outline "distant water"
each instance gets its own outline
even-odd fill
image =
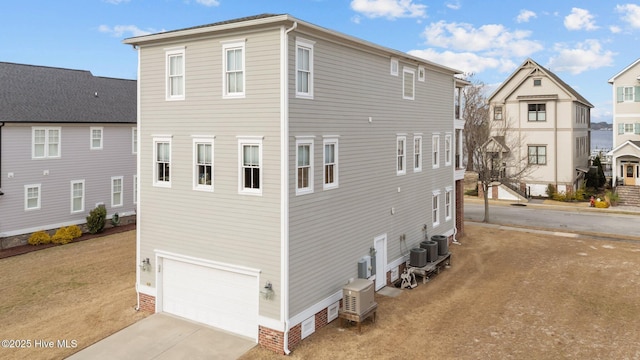
[[[593,130],[591,133],[591,151],[598,150],[606,149],[607,150],[611,150],[613,141],[613,135],[611,130]]]

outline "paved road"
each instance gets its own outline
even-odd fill
[[[490,204],[490,215],[491,223],[498,224],[550,229],[566,232],[578,232],[599,233],[607,235],[618,235],[640,237],[640,214],[630,214],[608,213],[604,211],[588,211],[589,209],[583,209],[579,211],[563,208],[556,209],[552,206],[515,206],[507,204]],[[484,219],[484,207],[482,203],[465,201],[464,208],[464,219],[480,222]]]

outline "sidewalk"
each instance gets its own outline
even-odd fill
[[[553,208],[562,209],[566,211],[581,211],[598,212],[610,214],[617,214],[640,215],[640,207],[628,206],[614,206],[607,208],[600,208],[590,207],[588,202],[565,202],[543,199],[532,199],[527,202],[521,202],[506,200],[497,200],[489,199],[490,206],[512,206],[516,204],[533,208]],[[485,201],[481,198],[465,195],[464,197],[464,201],[474,203],[481,204]]]

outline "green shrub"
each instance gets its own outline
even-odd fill
[[[69,235],[74,239],[78,238],[82,236],[82,231],[79,226],[75,225],[71,225],[66,228]]]
[[[51,242],[51,238],[49,234],[47,232],[43,231],[39,231],[34,233],[29,237],[28,242],[29,244],[34,245],[44,244],[48,244]]]
[[[72,241],[73,239],[72,235],[68,232],[66,227],[60,227],[56,232],[51,238],[51,242],[57,244],[66,244]]]
[[[553,199],[553,198],[556,193],[556,189],[555,185],[551,184],[548,184],[546,191],[546,193],[548,197]]]
[[[608,202],[609,204],[613,206],[617,205],[617,204],[619,200],[619,195],[616,193],[618,192],[610,191],[606,191],[605,194],[605,198]]]
[[[88,230],[91,234],[95,234],[101,232],[104,228],[106,220],[106,210],[104,206],[101,205],[91,210],[89,216],[86,217]]]

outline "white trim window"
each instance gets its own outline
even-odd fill
[[[137,204],[138,190],[138,179],[137,175],[133,175],[133,204]]]
[[[313,162],[314,152],[314,139],[304,138],[296,140],[296,195],[313,193],[314,166]]]
[[[448,221],[452,219],[452,208],[453,192],[451,187],[447,187],[445,190],[445,220]]]
[[[138,140],[138,138],[137,133],[138,135],[137,127],[132,127],[132,154],[137,154]]]
[[[70,188],[71,196],[71,213],[80,213],[84,211],[85,201],[85,180],[74,180],[76,181],[71,181],[70,185],[71,189]]]
[[[170,169],[171,165],[171,137],[159,137],[153,139],[153,147],[154,145],[153,154],[154,163],[153,176],[153,185],[160,187],[171,187]]]
[[[240,98],[245,97],[245,40],[226,43],[223,43],[223,98]]]
[[[439,150],[440,138],[439,134],[434,134],[432,138],[432,157],[433,155],[432,166],[434,168],[439,168]]]
[[[452,162],[452,135],[450,134],[446,134],[445,137],[445,166],[451,166]]]
[[[408,100],[415,100],[415,69],[404,67],[403,70],[403,99]]]
[[[32,159],[61,158],[61,127],[32,127]]]
[[[438,225],[439,225],[440,221],[439,214],[439,199],[440,191],[435,191],[433,192],[432,201],[432,223],[434,227]]]
[[[214,138],[193,138],[193,162],[194,166],[193,171],[193,190],[214,191],[214,170],[213,166],[214,150]]]
[[[420,135],[415,135],[414,138],[414,172],[421,172],[422,170],[422,136]]]
[[[123,195],[124,191],[123,186],[123,176],[115,176],[111,178],[111,207],[119,207],[123,206]]]
[[[103,148],[103,127],[90,127],[90,149],[93,150],[102,150]]]
[[[623,89],[623,101],[626,102],[633,102],[634,100],[634,87],[632,86],[624,86]]]
[[[326,189],[338,188],[338,176],[339,172],[338,167],[338,138],[325,138],[323,141],[324,152],[323,153],[323,189],[328,190]]]
[[[313,99],[313,52],[314,42],[299,37],[296,41],[296,97]]]
[[[398,76],[399,74],[399,60],[396,58],[391,58],[390,61],[390,75],[394,76]]]
[[[185,49],[184,47],[165,49],[166,59],[166,100],[185,100]]]
[[[406,175],[406,136],[402,136],[397,136],[397,144],[396,149],[397,159],[396,163],[397,163],[396,169],[397,171],[397,175]]]
[[[41,208],[41,184],[31,184],[23,186],[25,190],[24,195],[24,207],[26,211],[33,210],[37,210]]]
[[[253,137],[238,137],[239,165],[239,172],[238,176],[239,180],[239,193],[243,194],[262,195],[263,172],[262,165],[262,137],[257,138]]]

